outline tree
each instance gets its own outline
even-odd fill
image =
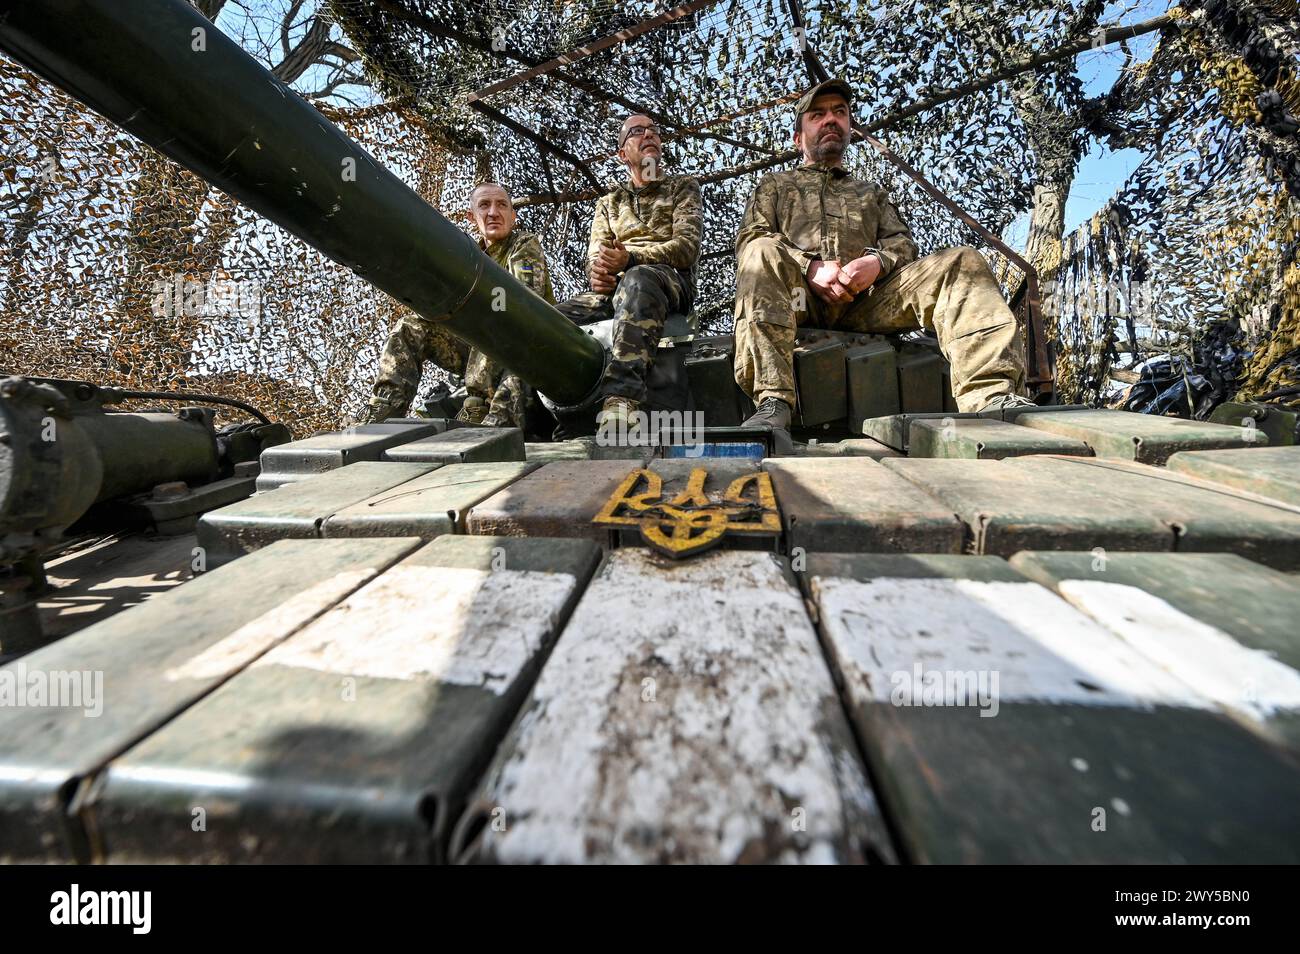
[[[120,301],[121,324],[113,361],[131,379],[157,386],[172,386],[185,380],[199,320],[181,308],[173,308],[171,314],[158,314],[154,304],[160,289],[180,276],[204,283],[219,270],[222,252],[236,229],[240,212],[236,202],[152,149],[141,145],[140,174],[133,182],[126,238],[129,254]],[[278,12],[277,43],[255,51],[272,64],[271,73],[290,86],[301,81],[316,65],[327,67],[328,74],[315,89],[303,90],[309,97],[334,95],[342,85],[362,85],[366,78],[352,67],[361,59],[349,46],[333,38],[335,30],[329,17],[304,11],[305,0],[292,0]],[[227,0],[192,0],[192,5],[215,23],[227,4]]]

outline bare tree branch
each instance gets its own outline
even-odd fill
[[[290,33],[294,19],[301,7],[304,0],[293,0],[293,2],[281,21],[280,36],[282,59],[287,59],[291,53]]]
[[[330,23],[323,18],[317,17],[313,19],[306,35],[271,72],[285,83],[291,83],[297,79],[313,65],[318,63],[329,45]]]
[[[365,76],[359,73],[340,70],[326,82],[325,86],[318,90],[303,94],[305,99],[318,99],[333,94],[338,87],[349,85],[366,85],[367,81]]]

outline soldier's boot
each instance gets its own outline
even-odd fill
[[[367,403],[351,422],[352,426],[365,424],[380,423],[393,415],[393,408],[386,404]]]
[[[467,423],[478,424],[483,423],[489,409],[488,403],[485,399],[475,396],[467,396],[461,409],[456,416],[456,420]]]
[[[998,396],[981,407],[980,412],[996,410],[1007,410],[1021,408],[1037,407],[1036,403],[1027,397],[1012,393]]]
[[[768,397],[762,400],[754,414],[741,423],[741,427],[768,427],[773,435],[774,450],[779,455],[787,455],[793,453],[793,443],[789,432],[792,415],[792,407],[780,398]]]
[[[379,423],[391,418],[400,417],[406,412],[406,408],[396,404],[385,395],[372,395],[368,402],[361,410],[352,423],[356,425],[363,424]]]
[[[640,414],[640,402],[621,396],[612,396],[606,398],[596,420],[597,442],[603,446],[624,445],[639,442],[641,431],[640,426],[643,415]]]

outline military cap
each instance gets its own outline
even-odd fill
[[[814,99],[820,95],[837,93],[845,98],[846,102],[851,105],[853,97],[852,89],[846,81],[838,78],[832,78],[815,85],[806,92],[796,103],[794,127],[795,132],[799,132],[802,115],[810,109]]]

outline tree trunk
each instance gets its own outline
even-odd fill
[[[1028,237],[1024,254],[1026,259],[1039,270],[1044,289],[1044,297],[1048,294],[1046,287],[1048,282],[1055,283],[1055,272],[1060,263],[1065,223],[1065,208],[1073,178],[1072,172],[1068,177],[1049,182],[1041,182],[1035,185]]]
[[[1067,114],[1042,92],[1042,88],[1031,75],[1013,81],[1012,97],[1027,132],[1034,155],[1037,174],[1028,236],[1024,256],[1038,272],[1043,328],[1052,352],[1060,359],[1056,363],[1056,391],[1065,400],[1074,400],[1077,377],[1062,346],[1056,297],[1057,275],[1061,262],[1065,222],[1065,207],[1076,172],[1078,127],[1076,118]]]
[[[172,300],[165,314],[155,314],[158,295],[168,289],[195,287],[185,282],[207,285],[220,263],[222,251],[234,233],[238,218],[238,203],[148,147],[143,147],[140,174],[134,184],[127,235],[130,252],[119,308],[120,318],[111,352],[113,363],[129,384],[165,387],[179,384],[184,378],[203,316],[186,313],[184,300]],[[330,24],[321,17],[313,20],[304,37],[271,72],[285,83],[292,83],[330,50]],[[207,16],[216,17],[225,0],[200,0],[193,5]],[[198,218],[210,201],[208,224],[202,225]]]

